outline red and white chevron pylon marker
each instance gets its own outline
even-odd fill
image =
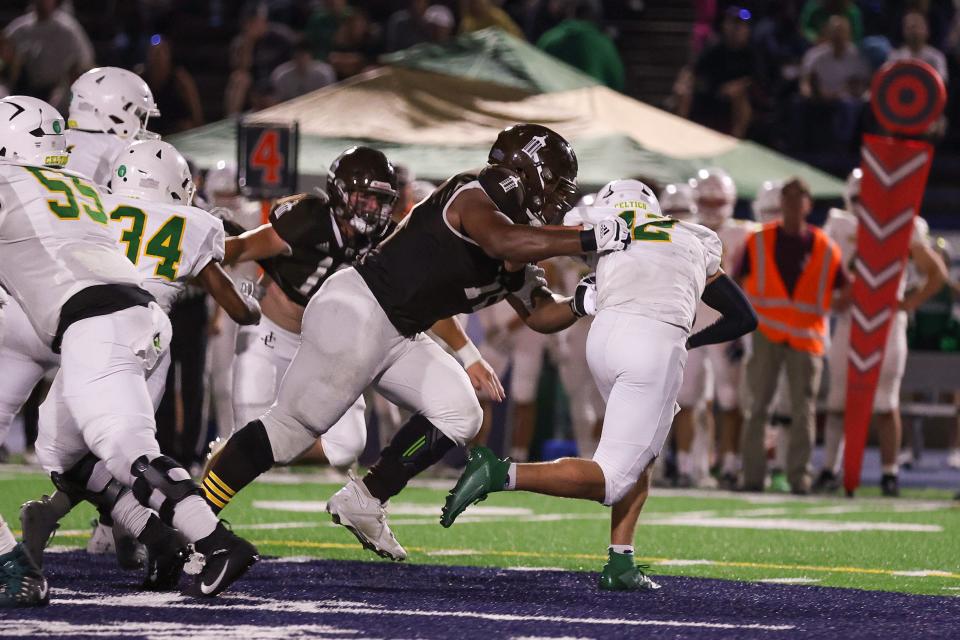
[[[890,323],[898,308],[898,287],[907,259],[914,218],[919,212],[933,156],[933,146],[926,142],[897,137],[866,134],[863,139],[861,168],[863,172],[859,203],[856,213],[858,217],[857,254],[853,269],[852,314],[845,413],[844,486],[850,496],[860,484],[863,454]],[[893,134],[920,135],[942,114],[945,93],[942,81],[931,67],[915,60],[886,64],[875,76],[872,87],[872,107],[880,124]]]

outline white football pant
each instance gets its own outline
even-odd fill
[[[459,445],[463,445],[475,436],[481,425],[482,413],[470,380],[460,363],[428,336],[421,334],[408,338],[398,333],[357,271],[348,267],[331,276],[307,305],[302,322],[301,343],[282,381],[276,402],[261,419],[271,442],[274,460],[280,463],[288,462],[310,447],[318,436],[327,432],[357,401],[368,386],[372,386],[389,400],[415,413],[420,413],[445,435]]]
[[[601,394],[607,400],[601,438],[593,459],[602,468],[606,486],[604,504],[611,505],[623,498],[632,488],[648,465],[660,454],[675,415],[679,408],[676,402],[686,360],[685,342],[688,334],[685,329],[637,315],[604,309],[595,317],[587,342],[587,360]]]
[[[265,414],[277,398],[281,381],[296,353],[300,342],[300,335],[282,328],[264,315],[259,324],[241,327],[238,334],[234,376],[234,412],[237,429]],[[365,402],[362,394],[329,430],[321,436],[322,447],[330,465],[337,467],[347,467],[354,463],[364,451],[367,434],[365,415]]]

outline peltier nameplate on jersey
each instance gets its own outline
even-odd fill
[[[238,125],[238,185],[241,192],[245,197],[265,199],[286,195],[297,191],[297,164],[299,144],[299,130],[298,123],[268,123],[239,120]]]

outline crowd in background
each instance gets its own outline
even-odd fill
[[[99,58],[70,1],[34,0],[0,32],[0,95],[24,93],[40,97],[65,110],[71,81],[95,64],[115,64],[137,70],[151,87],[163,117],[149,123],[162,136],[200,126],[214,114],[238,115],[302,95],[368,70],[382,55],[420,44],[443,44],[455,36],[494,26],[532,43],[616,90],[630,90],[613,32],[604,27],[604,4],[598,0],[379,0],[289,0],[180,2],[176,0],[109,3],[116,22],[109,49]],[[918,58],[930,63],[948,84],[960,60],[960,13],[950,0],[860,0],[793,0],[733,3],[697,0],[689,63],[678,75],[670,106],[679,114],[739,137],[750,137],[789,151],[848,151],[870,125],[866,97],[872,75],[886,59]],[[512,371],[510,409],[496,422],[513,426],[511,434],[496,433],[494,445],[520,460],[591,451],[598,437],[602,409],[584,377],[583,326],[547,340],[490,312],[467,320],[470,330],[501,374]],[[199,463],[208,434],[231,429],[216,423],[223,382],[215,379],[218,359],[207,342],[223,333],[225,321],[198,292],[181,300],[170,315],[184,341],[174,344],[174,381],[158,414],[161,444],[187,465]],[[232,32],[224,51],[226,84],[217,104],[203,101],[201,84],[176,48],[173,15],[194,12],[200,22]],[[934,301],[948,312],[916,313],[910,337],[918,347],[944,349],[957,325],[950,312],[956,292],[946,285]],[[404,170],[400,211],[406,211],[431,187]],[[580,275],[577,267],[560,260],[551,266],[553,286],[562,291]],[[679,456],[667,455],[666,481],[688,484]],[[722,473],[723,460],[712,445],[704,459]],[[941,139],[950,126],[946,117],[929,132],[932,139]],[[391,412],[385,407],[370,421],[383,430]],[[713,405],[698,406],[698,420],[712,420]],[[26,410],[26,424],[34,423],[38,392]],[[485,437],[497,411],[488,404]]]
[[[873,73],[889,60],[918,59],[932,65],[947,85],[951,98],[956,97],[948,79],[960,63],[960,15],[953,0],[795,0],[726,2],[721,0],[697,0],[697,24],[691,40],[691,61],[677,77],[671,105],[678,114],[739,137],[749,137],[793,153],[848,151],[859,145],[859,134],[872,126],[866,105]],[[946,119],[929,132],[933,138],[943,137]]]

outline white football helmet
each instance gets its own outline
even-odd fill
[[[678,220],[692,222],[697,219],[697,206],[692,188],[687,183],[672,183],[666,185],[661,192],[659,199],[660,205],[663,213]]]
[[[64,166],[68,159],[67,143],[64,134],[66,125],[61,115],[52,105],[33,97],[16,95],[0,99],[0,159],[24,165],[44,166],[60,168]]]
[[[855,167],[851,172],[847,178],[844,193],[844,201],[846,210],[851,213],[856,213],[855,206],[859,202],[861,190],[861,185],[863,173],[859,167]]]
[[[83,74],[72,84],[68,123],[71,128],[111,134],[123,139],[150,139],[160,137],[146,129],[149,117],[156,117],[160,115],[151,90],[141,77],[127,70],[115,67],[93,68]]]
[[[111,181],[114,194],[158,202],[188,205],[192,204],[195,188],[187,162],[173,146],[159,140],[147,140],[133,143],[121,152],[114,164]]]
[[[735,183],[724,169],[714,167],[699,170],[694,178],[689,179],[689,183],[694,192],[698,207],[698,214],[700,222],[706,226],[715,229],[722,225],[725,221],[733,216],[737,196]]]
[[[204,180],[204,191],[209,201],[216,204],[219,199],[230,198],[239,196],[237,178],[237,168],[235,164],[231,162],[220,160],[208,171]]]
[[[594,203],[594,207],[609,207],[628,210],[636,210],[655,215],[662,215],[660,204],[652,189],[647,185],[637,180],[630,179],[612,180],[599,190]]]
[[[782,217],[781,198],[781,194],[783,183],[781,180],[768,180],[763,182],[752,203],[752,208],[755,219],[764,224],[771,222],[779,221]]]

